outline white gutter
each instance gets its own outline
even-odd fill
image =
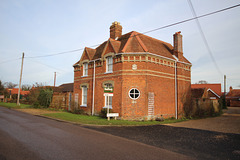
[[[177,105],[178,101],[177,88],[177,62],[179,61],[175,61],[175,116],[177,120],[178,118],[178,103]]]
[[[95,90],[95,60],[93,61],[94,63],[93,76],[93,96],[92,99],[93,97],[92,102],[92,115],[94,115],[94,104]]]

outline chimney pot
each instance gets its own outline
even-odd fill
[[[173,36],[173,42],[174,40],[173,45],[174,49],[173,50],[173,54],[180,59],[181,59],[183,55],[182,42],[182,38],[181,31],[176,32]]]
[[[115,21],[115,23],[114,21],[110,27],[110,38],[115,39],[118,37],[120,37],[122,34],[122,27],[119,22]]]

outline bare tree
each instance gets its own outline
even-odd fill
[[[33,87],[31,85],[25,84],[23,85],[22,86],[22,90],[24,91],[28,91]]]
[[[207,84],[209,83],[205,80],[201,80],[196,83],[197,84]]]
[[[3,84],[1,80],[0,81],[0,95],[7,95],[8,93]]]
[[[11,82],[5,82],[4,85],[6,88],[14,88],[18,85]]]

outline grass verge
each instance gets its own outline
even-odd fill
[[[44,116],[54,118],[77,123],[82,124],[101,125],[117,125],[121,126],[140,125],[155,125],[168,123],[172,123],[179,122],[187,120],[185,119],[177,119],[179,120],[173,119],[166,119],[166,120],[161,122],[157,121],[134,121],[120,120],[116,120],[112,119],[109,121],[106,119],[96,116],[91,116],[74,114],[66,112],[63,112],[59,113],[55,113],[43,114]]]
[[[16,106],[18,105],[15,103],[10,103],[0,102],[0,106],[1,106],[9,108],[19,108],[23,109],[26,108],[30,108],[33,106],[25,104],[20,104],[20,106]]]

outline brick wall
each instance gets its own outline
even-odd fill
[[[113,102],[113,112],[119,113],[122,119],[149,119],[148,110],[148,92],[154,93],[154,116],[153,118],[162,116],[166,118],[169,117],[175,117],[175,62],[171,60],[147,55],[139,55],[130,55],[114,56],[113,73],[105,73],[106,69],[105,61],[96,61],[95,103],[95,114],[100,112],[104,106],[105,100],[103,95],[104,93],[104,89],[102,84],[106,81],[114,81]],[[75,67],[74,78],[74,94],[78,94],[79,105],[76,107],[84,109],[89,115],[92,109],[93,69],[93,61],[89,64],[88,77],[82,77],[82,65],[77,70]],[[190,65],[187,64],[177,63],[177,72],[178,108],[179,116],[182,115],[184,101],[188,100],[191,89],[191,76]],[[82,94],[80,86],[82,84],[88,84],[88,88],[87,107],[80,107]],[[140,97],[136,100],[131,99],[128,94],[131,88],[137,88],[140,92]],[[133,64],[137,68],[133,70]]]

